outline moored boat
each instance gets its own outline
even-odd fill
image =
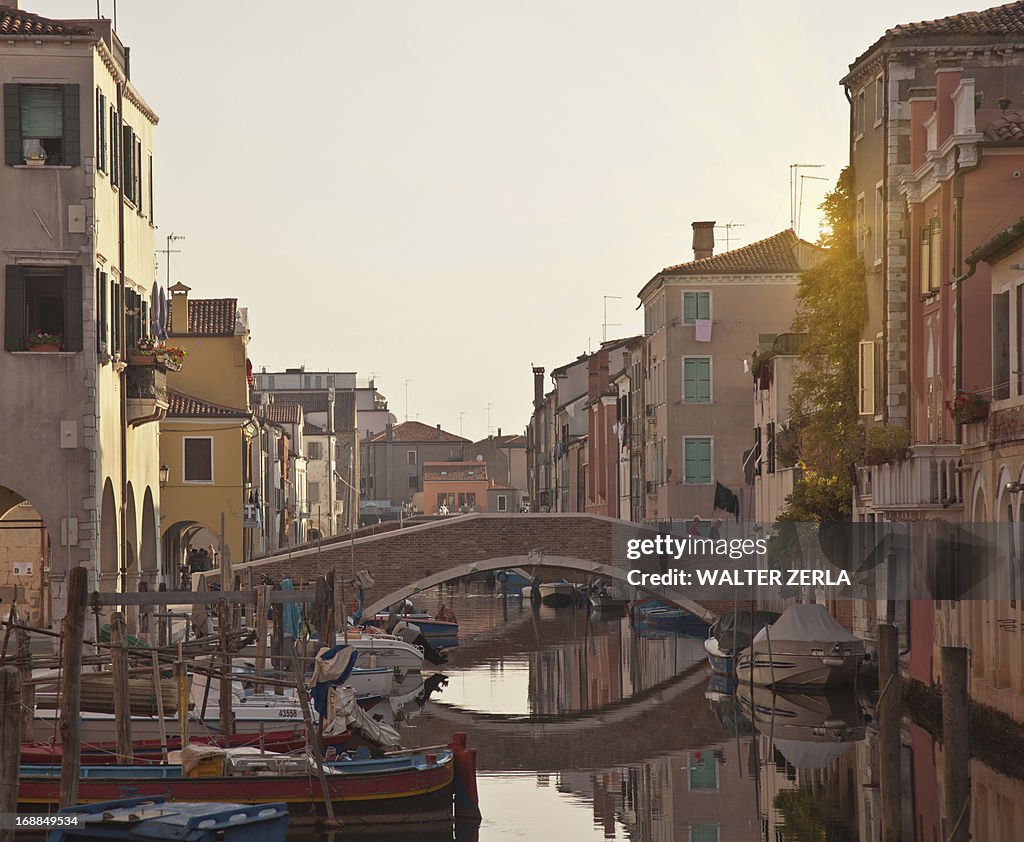
[[[815,604],[799,604],[788,607],[776,622],[765,627],[755,635],[750,647],[740,654],[737,664],[737,672],[741,682],[750,681],[757,685],[814,689],[851,685],[865,654],[864,642],[842,627],[823,606]]]
[[[325,798],[315,765],[308,755],[297,756],[262,754],[257,750],[221,750],[210,747],[190,747],[181,752],[181,764],[82,766],[77,795],[80,803],[105,802],[129,796],[161,796],[177,800],[255,804],[287,803],[293,823],[315,821],[326,814]],[[377,759],[344,760],[324,764],[326,786],[335,812],[348,824],[395,824],[451,821],[455,773],[455,754],[450,749]],[[60,800],[60,768],[52,766],[23,765],[19,771],[18,813],[52,809]]]
[[[231,803],[175,802],[164,797],[135,797],[119,800],[71,807],[57,811],[47,842],[72,842],[76,840],[163,840],[186,840],[190,842],[284,842],[287,835],[289,812],[284,803],[249,805]]]
[[[575,584],[564,581],[537,583],[536,588],[532,585],[522,589],[522,595],[524,599],[533,599],[535,589],[541,603],[548,606],[557,607],[576,605],[579,598],[579,592]]]
[[[704,645],[710,665],[715,672],[728,675],[735,672],[737,654],[751,645],[753,637],[766,625],[776,621],[780,615],[774,612],[758,611],[725,612],[708,628],[708,636]]]
[[[654,629],[674,632],[678,634],[695,635],[703,636],[706,632],[707,625],[699,618],[681,608],[669,605],[657,599],[649,599],[633,603],[632,608],[634,617],[640,625],[645,625],[650,629]]]

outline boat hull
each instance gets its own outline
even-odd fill
[[[736,658],[731,654],[724,653],[718,646],[714,637],[705,639],[704,646],[710,666],[714,672],[724,675],[733,675],[736,670]]]
[[[574,585],[566,583],[543,583],[539,586],[540,600],[542,604],[554,607],[559,607],[570,606],[576,603],[577,599],[577,592]]]
[[[78,787],[78,803],[91,803],[143,796],[161,796],[181,801],[219,802],[249,804],[287,803],[292,823],[313,823],[327,814],[320,781],[316,775],[301,774],[234,777],[182,777],[179,766],[108,766],[83,768]],[[375,771],[364,773],[354,772],[327,776],[327,784],[335,814],[345,818],[346,826],[452,821],[454,772],[452,756],[447,752],[445,758],[433,765],[424,764],[387,767],[386,761],[371,761],[367,764],[381,764]],[[18,792],[18,812],[46,811],[58,806],[60,792],[60,770],[22,766]],[[330,764],[331,769],[344,764]]]
[[[808,644],[802,641],[772,641],[770,648],[762,641],[755,641],[753,647],[741,653],[737,663],[737,673],[741,681],[751,681],[757,685],[808,689],[812,690],[853,685],[859,667],[864,658],[863,641],[842,644],[838,651],[828,644]]]

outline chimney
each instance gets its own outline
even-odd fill
[[[543,405],[544,399],[544,377],[545,371],[544,367],[539,367],[533,366],[534,386],[534,410],[540,409]]]
[[[168,289],[171,295],[170,308],[170,318],[172,333],[177,334],[189,334],[188,303],[188,294],[191,288],[179,281]]]
[[[693,239],[692,243],[694,252],[694,259],[698,260],[711,257],[714,251],[714,231],[715,221],[692,222],[693,234]]]
[[[436,425],[436,429],[440,431],[441,429],[441,424],[439,423],[437,424]]]

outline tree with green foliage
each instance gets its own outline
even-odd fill
[[[798,309],[792,328],[805,336],[800,352],[800,362],[791,397],[791,419],[789,428],[795,439],[799,462],[809,471],[787,499],[789,519],[808,520],[846,519],[850,518],[851,466],[863,452],[863,430],[859,422],[857,401],[859,340],[868,313],[863,264],[856,250],[855,201],[852,193],[853,171],[846,167],[821,206],[825,216],[819,245],[828,249],[822,262],[802,273],[797,294]]]

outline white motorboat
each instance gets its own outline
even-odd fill
[[[355,639],[350,633],[348,644],[358,651],[357,668],[375,669],[382,667],[392,669],[402,675],[421,672],[424,656],[422,648],[392,635],[382,634],[372,635],[367,633]]]
[[[537,586],[541,604],[557,607],[572,605],[577,602],[578,595],[577,586],[569,582],[558,582],[542,583]],[[524,599],[532,599],[533,588],[529,586],[522,589],[522,595]]]
[[[754,638],[751,646],[740,654],[737,665],[737,674],[741,682],[750,681],[761,686],[795,687],[811,689],[851,685],[865,654],[864,642],[842,627],[821,604],[791,605],[776,622],[763,628]]]

